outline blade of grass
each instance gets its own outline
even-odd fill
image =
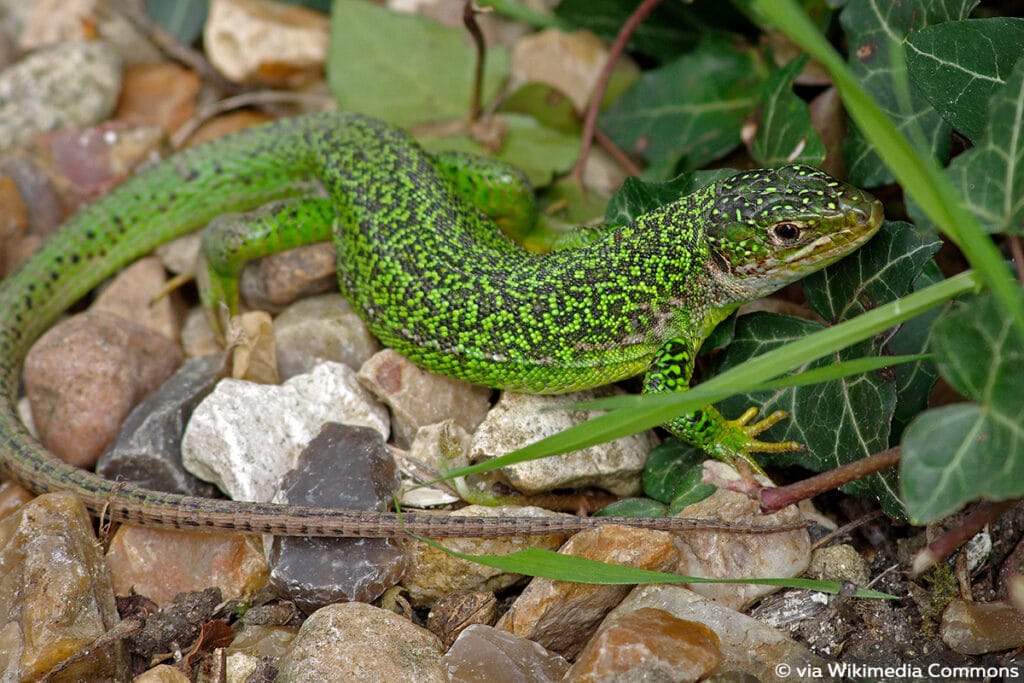
[[[562,581],[607,585],[711,583],[768,585],[813,590],[836,595],[842,590],[842,585],[836,582],[799,578],[709,578],[688,576],[619,565],[532,547],[503,555],[474,555],[453,550],[433,540],[417,537],[418,539],[439,550],[453,556],[507,572]],[[855,597],[885,599],[898,599],[897,596],[869,589],[858,588]]]
[[[663,424],[678,416],[723,399],[736,393],[747,392],[808,362],[870,337],[964,293],[978,288],[980,279],[973,271],[967,271],[879,307],[856,318],[823,330],[747,361],[685,392],[637,397],[635,407],[620,409],[592,419],[500,457],[470,466],[453,469],[448,473],[448,477],[459,477],[482,473],[513,464],[585,448]]]
[[[928,217],[960,247],[968,261],[992,291],[1002,307],[1024,335],[1024,308],[1019,305],[1017,287],[996,248],[973,216],[958,199],[957,191],[945,173],[932,160],[921,157],[900,133],[877,104],[859,84],[841,57],[793,0],[751,0],[751,5],[827,69],[840,93],[847,111],[887,165],[893,172],[906,193],[913,197]]]

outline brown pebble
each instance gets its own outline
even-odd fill
[[[164,336],[112,314],[87,312],[73,317],[55,326],[36,342],[25,360],[24,380],[36,427],[44,445],[69,463],[81,466],[91,466],[113,440],[121,423],[132,407],[169,377],[182,362],[182,353],[176,345]]]

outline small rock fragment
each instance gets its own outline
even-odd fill
[[[953,599],[943,613],[940,631],[943,642],[955,651],[964,654],[975,655],[1010,649],[1016,649],[1024,646],[1024,617],[1014,606],[1006,602],[986,603],[971,602],[960,599]]]
[[[870,569],[865,561],[852,545],[846,544],[839,544],[816,549],[811,555],[809,565],[805,573],[811,577],[826,581],[849,581],[861,587],[865,587],[870,579]]]
[[[302,7],[264,0],[213,0],[204,31],[204,44],[208,57],[215,67],[228,78],[239,83],[267,85],[278,87],[300,87],[320,77],[326,60],[330,20],[324,15]]]
[[[301,300],[290,306],[274,319],[274,333],[277,346],[277,363],[280,376],[284,379],[310,371],[318,362],[326,360],[343,363],[357,371],[379,348],[379,344],[347,300],[339,294],[326,294]]]
[[[98,474],[112,480],[130,481],[146,488],[209,498],[214,492],[212,486],[195,478],[186,471],[181,461],[181,440],[188,419],[199,402],[214,389],[223,365],[223,358],[217,354],[187,361],[158,389],[136,406],[124,421],[115,442],[99,459],[96,470]]]
[[[30,3],[25,3],[29,9],[24,19],[24,24],[18,36],[18,48],[25,53],[45,46],[78,41],[95,41],[99,39],[113,48],[126,65],[159,61],[161,54],[137,28],[118,11],[112,8],[110,0],[34,0]]]
[[[432,373],[422,369],[392,349],[384,349],[368,360],[359,371],[359,379],[370,391],[391,408],[395,443],[402,448],[408,448],[418,428],[452,418],[466,430],[472,432],[483,420],[489,406],[490,389],[472,385],[466,382]]]
[[[716,668],[723,660],[718,638],[714,632],[702,624],[677,618],[662,610],[647,607],[607,619],[580,654],[568,675],[573,682],[591,683],[633,680],[677,682],[698,681]]]
[[[25,363],[24,380],[36,426],[43,442],[48,449],[74,465],[91,466],[114,438],[122,421],[137,403],[174,372],[182,360],[179,348],[166,337],[111,314],[87,312],[72,317],[51,328],[32,346]]]
[[[768,534],[726,533],[702,530],[692,530],[678,535],[682,560],[672,571],[683,575],[717,578],[793,577],[802,575],[810,562],[810,538],[805,528],[794,531]],[[710,496],[681,510],[678,516],[768,526],[799,521],[801,513],[793,506],[769,515],[762,514],[757,503],[741,493],[719,488]],[[741,611],[758,599],[779,589],[770,585],[692,584],[692,590]]]
[[[139,124],[157,126],[169,134],[174,132],[194,115],[197,97],[202,83],[196,73],[173,62],[158,62],[132,66],[125,70],[120,98],[115,115],[117,119]]]
[[[284,474],[293,467],[298,454],[317,433],[325,422],[369,426],[386,438],[389,431],[387,413],[359,384],[353,371],[343,364],[326,362],[319,365],[310,373],[293,377],[280,386],[270,386],[229,379],[222,380],[215,389],[194,411],[182,441],[182,456],[186,469],[205,480],[213,482],[234,499],[268,502],[276,492]]]
[[[410,564],[400,584],[408,591],[410,602],[417,606],[425,606],[450,593],[469,590],[480,591],[499,591],[521,580],[521,576],[453,556],[417,540],[411,540],[408,545]],[[565,535],[548,535],[546,536],[435,539],[447,548],[460,552],[478,555],[489,554],[502,555],[532,547],[554,550],[565,540]],[[477,516],[484,517],[517,516],[550,517],[561,514],[535,507],[499,506],[491,507],[472,505],[446,514],[458,516]]]
[[[146,618],[142,629],[130,636],[129,641],[132,653],[143,656],[147,662],[156,655],[175,651],[185,645],[192,644],[210,620],[223,600],[219,589],[214,587],[199,591],[178,594],[172,603]]]
[[[229,653],[237,652],[254,656],[261,659],[268,658],[275,661],[286,654],[294,640],[298,629],[293,627],[262,625],[247,625],[237,632],[228,649]]]
[[[0,583],[0,677],[5,681],[37,681],[56,666],[88,647],[120,621],[108,575],[89,515],[79,499],[67,492],[39,496],[0,522],[0,565],[3,579]],[[110,647],[97,651],[94,656],[80,659],[64,669],[59,680],[124,680],[128,673],[127,651],[117,642]]]
[[[631,586],[586,584],[534,578],[495,626],[535,641],[549,649],[570,658],[579,653],[607,613],[629,593]],[[672,533],[645,530],[609,525],[577,533],[558,551],[563,554],[657,571],[669,569],[679,562],[679,552]]]
[[[465,629],[443,657],[443,661],[452,683],[474,683],[480,681],[500,681],[510,683],[544,683],[561,681],[569,667],[568,662],[558,654],[548,651],[537,643],[513,634],[481,624],[475,624]]]
[[[274,537],[268,555],[271,566],[270,582],[279,595],[295,602],[298,607],[308,614],[331,602],[350,601],[371,602],[399,580],[406,568],[407,560],[402,545],[393,539],[379,538],[328,538]],[[327,423],[299,456],[294,469],[285,477],[275,501],[281,503],[360,510],[387,510],[400,484],[394,461],[380,434],[372,429]]]
[[[462,591],[444,596],[433,605],[427,617],[427,628],[441,639],[445,648],[449,648],[464,630],[471,626],[478,624],[490,626],[498,619],[498,604],[496,596],[492,592],[470,591]]]
[[[121,182],[141,163],[153,157],[162,140],[163,132],[156,127],[142,126],[116,121],[108,121],[90,129],[65,129],[42,133],[36,138],[33,150],[35,159],[46,168],[63,204],[67,206],[76,207],[96,199]]]
[[[644,432],[556,457],[533,460],[502,468],[501,472],[512,486],[523,493],[532,494],[545,492],[559,488],[575,488],[597,486],[620,496],[631,496],[640,493],[640,475],[653,442],[651,432]],[[552,408],[577,402],[588,401],[622,392],[609,387],[555,396],[541,396],[504,392],[474,435],[469,457],[474,460],[492,458],[512,451],[581,423],[596,414],[585,411],[556,410]]]
[[[170,665],[164,664],[160,664],[140,674],[132,679],[132,683],[190,683],[190,678],[180,670]]]
[[[195,358],[222,353],[224,350],[208,321],[204,310],[198,306],[192,308],[186,315],[181,331],[181,343],[186,357]]]
[[[158,258],[148,257],[139,260],[120,272],[114,280],[101,293],[90,307],[90,311],[111,313],[127,319],[136,324],[158,332],[176,342],[180,341],[180,319],[183,308],[179,295],[173,292],[160,297],[167,284],[166,274]]]
[[[337,290],[337,253],[332,243],[320,243],[300,247],[265,257],[249,264],[244,268],[239,285],[241,298],[252,308],[273,313],[279,312],[292,303],[302,298]]]
[[[238,534],[189,532],[122,525],[114,535],[106,556],[116,595],[125,596],[133,592],[146,596],[162,607],[171,604],[177,593],[202,590],[212,586],[217,586],[228,600],[253,594],[267,583],[268,569],[260,544],[254,538]]]
[[[794,680],[779,673],[787,671],[794,672],[803,667],[827,670],[826,662],[781,631],[767,626],[756,620],[721,604],[716,600],[707,599],[682,586],[672,585],[642,585],[635,588],[625,600],[608,615],[607,619],[611,621],[642,608],[652,608],[664,611],[679,619],[703,624],[718,636],[720,652],[725,656],[719,670],[743,672],[765,683],[783,683]]]
[[[304,622],[289,652],[282,660],[277,682],[282,683],[318,683],[329,680],[363,680],[370,671],[374,680],[384,681],[447,682],[446,673],[441,660],[441,644],[434,635],[397,614],[362,603],[340,603],[327,606],[317,611]]]
[[[120,88],[121,64],[117,54],[103,41],[84,41],[58,44],[40,49],[0,72],[0,154],[30,141],[39,132],[63,128],[91,126],[107,118],[113,109]]]

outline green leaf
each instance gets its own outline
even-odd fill
[[[670,515],[675,515],[690,505],[697,503],[713,494],[717,490],[714,485],[703,483],[703,467],[694,467],[688,471],[678,483],[668,511]]]
[[[974,403],[952,405],[926,412],[908,426],[904,435],[901,476],[904,499],[911,518],[915,523],[922,524],[945,516],[970,501],[978,499],[1001,500],[1024,496],[1024,386],[1019,368],[1024,367],[1024,339],[1001,313],[991,294],[959,302],[936,322],[933,346],[943,378]]]
[[[420,16],[396,13],[362,0],[334,0],[331,18],[331,39],[327,70],[330,90],[341,109],[368,114],[401,127],[409,127],[419,123],[465,118],[469,111],[475,63],[475,50],[465,31],[444,26]],[[483,100],[487,101],[497,93],[508,72],[508,50],[501,48],[489,47],[486,59]]]
[[[555,175],[566,171],[573,166],[579,147],[579,140],[577,136],[560,133],[542,125],[532,118],[524,115],[508,113],[495,117],[505,127],[500,148],[489,155],[522,169],[534,186],[544,186],[550,183]],[[426,150],[435,152],[444,150],[469,152],[480,155],[487,155],[489,150],[464,134],[455,136],[441,137],[419,136],[419,140]]]
[[[179,0],[175,2],[167,2],[163,0],[146,0],[146,10],[150,17],[182,44],[189,45],[193,43],[200,37],[209,12],[209,0]]]
[[[809,386],[785,388],[735,396],[719,404],[719,410],[732,419],[752,405],[759,407],[763,416],[777,410],[785,410],[790,417],[758,437],[766,441],[795,440],[805,445],[808,451],[757,455],[759,461],[785,465],[797,464],[814,471],[821,471],[864,458],[888,447],[891,417],[895,406],[895,388],[891,381],[876,372]],[[735,368],[748,359],[807,336],[822,329],[818,323],[776,314],[756,313],[738,318],[736,337],[722,358],[721,369]],[[893,476],[874,475],[847,488],[849,492],[873,497],[881,503],[889,515],[902,517]],[[826,366],[833,360],[842,360],[862,351],[846,349],[829,358],[818,359],[801,366],[801,370]]]
[[[914,84],[952,126],[976,143],[987,129],[991,130],[988,114],[988,103],[995,91],[1006,83],[1013,68],[1020,58],[1024,44],[1024,19],[1011,17],[992,18],[943,23],[910,33],[906,42],[907,67]]]
[[[899,180],[905,194],[915,200],[928,218],[963,251],[978,278],[993,291],[1007,315],[1011,318],[1019,331],[1024,335],[1024,309],[1017,296],[1017,286],[1004,268],[1001,255],[992,242],[982,231],[976,219],[958,200],[953,184],[932,159],[918,155],[860,83],[835,50],[793,0],[749,0],[755,8],[827,69],[842,97],[847,112]],[[892,74],[897,83],[906,76],[898,59]]]
[[[915,417],[927,408],[929,395],[939,375],[937,367],[931,358],[911,363],[900,364],[893,367],[897,399],[896,407],[894,411],[890,445],[897,445],[906,426]],[[930,347],[932,325],[942,311],[933,309],[902,324],[886,345],[885,350],[895,355],[924,353]],[[914,281],[913,291],[918,291],[942,280],[942,276],[935,262],[931,260]]]
[[[750,147],[751,154],[761,166],[774,167],[792,163],[803,163],[819,167],[824,160],[826,153],[820,137],[811,124],[807,103],[797,96],[792,89],[792,84],[807,63],[807,55],[803,55],[790,61],[787,65],[771,74],[762,84],[756,110],[752,117],[757,125],[757,132]]]
[[[764,67],[751,50],[741,51],[727,41],[708,39],[692,52],[660,68],[644,73],[635,85],[601,116],[601,128],[619,145],[638,154],[653,164],[670,163],[681,157],[680,170],[692,170],[724,155],[740,142],[740,129],[755,101],[755,93],[763,77]]]
[[[642,482],[644,493],[652,499],[668,504],[676,497],[680,482],[707,457],[703,452],[674,438],[670,438],[655,448],[651,450],[644,468]]]
[[[685,172],[668,181],[662,182],[647,181],[634,177],[627,177],[620,188],[608,203],[605,212],[605,224],[610,225],[625,225],[641,215],[692,193],[720,179],[733,175],[737,172],[728,168],[703,171]]]
[[[594,516],[621,517],[666,517],[667,509],[666,504],[647,498],[628,498],[609,504],[594,514]]]
[[[1024,234],[1024,139],[1024,58],[1021,58],[1009,75],[1005,84],[994,92],[989,107],[989,120],[978,146],[962,154],[953,160],[948,170],[950,176],[967,206],[989,232]]]
[[[804,281],[804,291],[811,306],[823,318],[832,323],[850,319],[866,311],[903,296],[911,290],[914,281],[941,246],[941,241],[932,233],[904,222],[886,221],[874,238],[864,247],[839,263],[808,276]]]
[[[910,33],[941,22],[964,19],[977,4],[977,0],[916,0],[912,2],[894,2],[890,0],[849,0],[840,17],[849,45],[849,65],[852,72],[901,133],[910,140],[922,139],[927,147],[925,153],[943,162],[948,156],[952,129],[917,89],[911,87],[906,102],[901,102],[903,83],[894,66],[893,52],[903,52],[903,42]],[[854,126],[844,146],[851,182],[862,187],[872,187],[892,182],[893,175],[882,163],[870,142]]]
[[[627,46],[630,52],[640,53],[661,62],[672,59],[690,50],[715,27],[729,31],[749,32],[753,27],[730,4],[716,3],[701,3],[691,4],[674,1],[661,3],[637,28]],[[560,0],[555,12],[561,19],[579,28],[586,29],[612,42],[638,5],[637,0]]]

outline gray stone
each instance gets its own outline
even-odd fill
[[[329,603],[347,601],[371,602],[400,579],[406,568],[407,559],[402,545],[394,539],[374,538],[328,538],[274,537],[267,556],[271,565],[270,582],[279,595],[295,602],[298,607],[308,614]],[[400,483],[394,461],[380,434],[372,429],[327,423],[300,455],[295,467],[285,478],[274,502],[361,510],[382,511],[388,509]]]
[[[136,483],[146,488],[205,497],[213,495],[215,488],[189,474],[181,463],[181,440],[188,419],[197,405],[213,390],[223,363],[222,355],[214,355],[187,361],[158,389],[132,410],[122,425],[116,441],[101,457],[97,465],[97,473],[109,479],[118,479]]]

